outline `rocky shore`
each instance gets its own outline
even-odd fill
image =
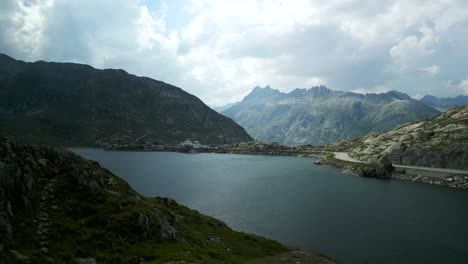
[[[452,175],[445,178],[424,176],[420,175],[406,174],[396,172],[392,176],[392,178],[397,179],[408,181],[418,182],[436,185],[448,186],[454,188],[468,190],[468,175]]]
[[[384,179],[392,179],[409,181],[422,183],[452,187],[452,188],[468,190],[468,175],[457,174],[453,174],[445,176],[436,175],[432,176],[425,176],[415,173],[408,173],[404,171],[398,171],[390,165],[376,164],[370,164],[356,163],[339,160],[334,158],[330,155],[323,155],[316,164],[321,164],[332,167],[339,170],[343,173],[356,176],[377,178]]]

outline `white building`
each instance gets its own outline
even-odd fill
[[[184,147],[187,147],[198,148],[202,147],[201,143],[197,140],[191,139],[186,139],[185,141],[180,144]]]

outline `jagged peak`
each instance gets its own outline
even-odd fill
[[[413,100],[413,98],[411,98],[408,94],[401,92],[400,92],[396,90],[392,90],[390,91],[384,94],[386,94],[391,95],[397,98],[397,99],[404,100]]]
[[[266,85],[265,87],[255,86],[252,90],[249,95],[258,93],[267,94],[282,93],[279,90],[271,88],[270,85]]]
[[[424,95],[421,99],[421,101],[427,100],[440,99],[432,95]]]

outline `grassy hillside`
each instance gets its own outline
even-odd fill
[[[258,236],[233,231],[221,221],[208,217],[166,198],[154,198],[144,197],[132,190],[127,183],[100,166],[97,162],[86,160],[68,151],[60,149],[19,144],[13,140],[0,136],[0,263],[244,263],[250,261],[255,263],[335,263],[323,256],[295,251],[290,247]]]

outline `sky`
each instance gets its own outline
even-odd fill
[[[211,107],[239,101],[256,86],[270,86],[287,93],[296,88],[308,88],[318,85],[325,85],[334,90],[352,91],[362,93],[375,93],[397,90],[416,98],[429,94],[441,97],[468,95],[468,0],[320,0],[145,0],[0,0],[0,52],[21,60],[30,61],[38,60],[86,63],[98,68],[119,68],[140,76],[146,76],[178,86],[201,99]]]

